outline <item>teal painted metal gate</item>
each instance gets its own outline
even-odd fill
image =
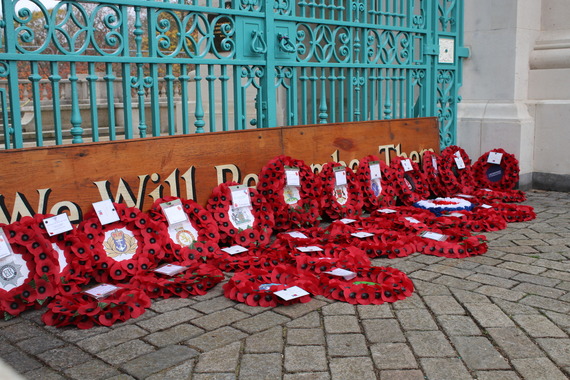
[[[22,8],[21,1],[2,0],[2,41],[0,61],[0,104],[5,149],[22,147],[30,134],[36,146],[116,139],[305,124],[430,116],[440,116],[441,146],[455,143],[456,106],[461,79],[461,58],[468,54],[463,44],[463,0],[250,0],[188,0],[158,2],[137,0],[84,2],[80,1],[61,1],[51,10],[34,0],[35,7]]]

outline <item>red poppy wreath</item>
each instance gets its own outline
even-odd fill
[[[282,264],[291,263],[286,248],[282,246],[274,246],[272,247],[250,247],[246,251],[235,254],[230,254],[224,249],[220,250],[220,254],[216,261],[218,268],[224,271],[233,271],[237,272],[253,268],[262,268],[268,270],[273,267]]]
[[[317,196],[318,179],[304,161],[281,155],[271,160],[260,172],[257,189],[266,199],[273,212],[275,222],[274,231],[284,231],[294,228],[301,228],[315,226],[319,224],[320,217],[319,204]]]
[[[163,240],[164,244],[163,249],[165,253],[164,261],[181,261],[188,263],[193,261],[210,262],[219,250],[218,245],[220,238],[217,224],[210,212],[193,200],[171,197],[165,197],[155,201],[149,212],[150,218],[163,225],[166,234]]]
[[[447,147],[441,152],[439,165],[440,179],[446,194],[442,196],[451,196],[459,193],[470,194],[474,191],[476,186],[471,167],[471,160],[465,151],[460,147],[452,145],[452,146]]]
[[[289,265],[279,265],[269,270],[251,268],[245,271],[236,273],[223,287],[225,297],[232,300],[245,303],[250,306],[274,307],[278,305],[288,305],[298,303],[305,303],[311,301],[311,293],[314,295],[318,288],[318,281],[317,277],[308,272],[301,272],[296,267]],[[290,299],[285,299],[279,296],[276,292],[283,291],[294,287],[298,287],[308,293],[301,296]]]
[[[370,212],[381,207],[396,205],[396,193],[391,184],[390,179],[392,176],[390,167],[374,155],[369,155],[360,160],[356,176],[360,184],[360,190],[362,194],[364,203],[363,208]]]
[[[221,242],[227,245],[232,245],[237,244],[245,247],[263,245],[268,244],[274,224],[274,218],[271,210],[264,197],[255,189],[233,182],[223,183],[214,188],[206,206],[206,208],[212,215],[218,226],[220,232]]]
[[[407,158],[397,157],[391,158],[390,167],[393,171],[393,176],[391,179],[397,194],[399,200],[405,205],[412,205],[413,203],[423,199],[427,199],[430,194],[429,188],[426,182],[423,174],[420,170],[418,164]]]
[[[25,310],[30,308],[39,307],[47,298],[56,295],[56,280],[55,275],[58,265],[57,256],[50,243],[39,234],[32,227],[35,223],[34,219],[28,217],[8,225],[0,224],[0,275],[0,311],[3,312],[5,318],[16,316]]]
[[[479,187],[483,188],[487,188],[495,190],[510,190],[515,187],[519,180],[519,163],[515,156],[502,149],[494,149],[483,154],[473,165],[473,174]]]
[[[364,202],[360,190],[360,186],[353,171],[349,168],[335,162],[331,162],[324,165],[320,173],[321,192],[320,196],[321,204],[321,208],[327,216],[334,220],[342,218],[352,218],[361,215]]]
[[[42,320],[46,325],[58,327],[62,327],[71,325],[76,326],[81,329],[89,329],[96,325],[110,326],[117,322],[125,321],[132,318],[136,318],[142,315],[151,304],[150,298],[145,294],[143,290],[135,288],[130,285],[117,285],[118,289],[113,293],[99,299],[80,291],[72,295],[57,295],[54,299],[48,306],[48,310],[42,315]]]
[[[115,283],[127,280],[133,276],[139,271],[155,267],[164,257],[163,245],[164,227],[150,219],[148,215],[133,207],[127,207],[126,205],[113,203],[119,217],[119,221],[102,225],[95,213],[87,214],[78,227],[78,232],[89,241],[89,257],[95,269],[93,276],[97,282],[104,283],[108,282]]]
[[[427,183],[430,189],[433,196],[437,197],[444,196],[447,192],[441,181],[439,171],[439,163],[441,159],[434,152],[427,150],[429,151],[425,151],[422,157],[422,170],[424,174]]]

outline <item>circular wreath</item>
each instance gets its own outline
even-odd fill
[[[294,261],[298,269],[302,271],[309,271],[314,274],[320,274],[335,268],[350,270],[361,267],[370,266],[370,260],[363,250],[354,246],[338,244],[326,244],[319,247],[324,250],[312,252],[303,252],[296,250],[290,252],[291,257]]]
[[[247,251],[235,255],[231,255],[222,250],[216,260],[218,268],[224,271],[233,271],[237,272],[253,268],[262,268],[267,270],[278,265],[289,263],[290,261],[286,248],[279,246],[273,247],[250,247]]]
[[[321,294],[327,298],[355,304],[367,305],[371,304],[378,305],[388,302],[395,302],[406,298],[412,295],[414,288],[412,281],[402,272],[397,269],[386,267],[370,267],[368,268],[362,268],[356,271],[356,277],[350,280],[346,280],[335,276],[325,275],[321,276],[320,290]]]
[[[269,270],[251,268],[245,271],[236,273],[223,287],[225,297],[232,300],[245,303],[250,306],[274,307],[278,305],[289,305],[297,303],[305,303],[311,300],[310,294],[297,298],[286,301],[274,294],[277,291],[284,290],[293,286],[297,286],[312,294],[316,294],[318,281],[317,277],[306,271],[301,272],[293,266],[287,265],[279,265]]]
[[[447,147],[441,152],[439,166],[440,180],[445,190],[445,196],[454,195],[460,193],[471,194],[474,190],[476,186],[471,167],[471,160],[465,151],[460,147],[452,145]],[[463,161],[465,167],[461,169],[458,168],[455,158],[460,156]]]
[[[169,298],[175,296],[182,298],[187,298],[190,296],[202,295],[206,294],[208,290],[224,280],[224,275],[222,271],[210,264],[194,263],[188,266],[181,263],[173,263],[187,268],[184,271],[173,276],[170,276],[154,271],[141,272],[134,277],[131,282],[134,287],[144,290],[147,295],[152,299],[160,297],[165,298]]]
[[[496,190],[509,190],[514,189],[519,180],[519,174],[520,170],[519,166],[519,162],[514,155],[506,152],[505,150],[498,148],[485,153],[473,164],[473,175],[477,184],[481,187]],[[500,164],[493,164],[488,162],[488,157],[491,152],[502,153]]]
[[[472,235],[468,232],[459,228],[451,228],[444,230],[438,230],[432,231],[448,236],[445,241],[434,240],[426,237],[422,237],[418,236],[416,248],[420,253],[442,257],[453,258],[462,258],[471,256],[484,254],[488,248],[485,236],[481,235]]]
[[[57,295],[52,302],[48,303],[48,310],[42,315],[42,320],[46,325],[60,327],[72,325],[76,326],[81,329],[88,329],[96,325],[110,326],[117,322],[125,321],[132,318],[136,318],[143,314],[151,304],[150,298],[145,294],[143,290],[127,285],[116,285],[120,287],[116,292],[102,299],[98,300],[81,291],[78,291],[71,295]]]
[[[440,179],[439,170],[440,163],[441,159],[433,152],[428,150],[423,153],[422,160],[422,170],[424,174],[425,179],[430,189],[433,196],[437,197],[441,196],[445,196],[447,192]]]
[[[523,191],[514,189],[510,190],[493,190],[486,188],[479,188],[481,189],[476,189],[473,193],[479,200],[487,203],[492,202],[505,202],[509,203],[516,202],[524,202],[526,199],[526,195]]]
[[[415,236],[411,236],[407,233],[388,229],[381,233],[378,233],[371,237],[354,242],[355,246],[361,249],[371,258],[388,258],[390,259],[408,256],[416,252]]]
[[[219,250],[218,244],[220,239],[220,235],[217,224],[210,212],[193,200],[174,197],[164,197],[155,201],[148,213],[151,219],[163,225],[163,229],[166,233],[163,240],[164,260],[169,262],[182,261],[189,265],[192,261],[199,262],[210,262]],[[175,201],[179,199],[184,211],[188,217],[188,224],[185,223],[172,227],[168,225],[168,221],[163,212],[161,204]]]
[[[148,215],[133,207],[127,207],[126,205],[114,203],[115,208],[120,220],[109,224],[102,225],[94,213],[87,214],[85,218],[78,226],[78,233],[82,234],[89,242],[88,254],[94,269],[93,276],[96,281],[102,283],[110,282],[114,283],[127,280],[141,270],[145,270],[154,267],[164,258],[163,241],[165,235],[164,226],[151,220]]]
[[[235,226],[232,222],[232,215],[239,220],[239,215],[234,210],[232,204],[232,196],[230,187],[240,185],[235,182],[223,183],[214,188],[206,206],[206,208],[212,215],[218,226],[220,233],[221,241],[226,244],[231,245],[237,244],[245,247],[269,244],[270,238],[274,224],[274,218],[271,210],[264,197],[254,188],[248,188],[249,194],[251,201],[251,215],[254,219],[251,223],[251,227],[242,229]]]
[[[50,236],[47,231],[44,224],[44,219],[54,216],[50,214],[37,214],[33,216],[35,222],[33,225],[37,232],[50,243],[57,256],[58,265],[56,279],[58,293],[62,293],[67,294],[74,289],[68,284],[73,284],[77,285],[89,283],[92,276],[93,268],[88,251],[87,242],[81,241],[75,228],[69,231],[56,235]]]
[[[414,203],[413,205],[418,208],[425,209],[433,213],[434,215],[439,216],[446,212],[461,211],[470,211],[475,205],[468,201],[464,199],[460,198],[454,198],[446,197],[444,198],[438,198],[426,200],[422,200]]]
[[[271,160],[267,165],[262,168],[257,186],[257,190],[264,196],[273,212],[275,223],[274,230],[279,231],[284,231],[294,228],[299,228],[315,226],[319,224],[320,218],[319,204],[316,191],[318,188],[317,179],[311,168],[302,161],[287,156],[281,155]],[[299,180],[300,186],[287,186],[286,173],[286,167],[297,168],[299,173]]]
[[[380,160],[377,156],[369,155],[360,160],[356,176],[360,184],[360,190],[363,196],[364,203],[363,208],[370,212],[379,208],[380,207],[392,206],[396,204],[396,192],[392,186],[390,179],[392,176],[390,167]],[[370,162],[378,162],[380,168],[381,178],[371,179]]]
[[[441,223],[445,223],[452,228],[456,227],[462,229],[466,229],[475,232],[479,232],[496,231],[504,229],[507,227],[507,223],[497,210],[491,209],[479,208],[475,211],[463,211],[447,213],[443,213],[439,219]]]
[[[346,174],[346,185],[336,186],[336,182],[335,173],[333,168],[344,166],[335,162],[331,162],[323,165],[322,169],[320,173],[321,195],[320,193],[321,208],[330,219],[351,218],[356,217],[362,214],[363,203],[363,199],[359,190],[360,186],[353,171],[347,167],[343,167]]]
[[[413,203],[423,199],[427,199],[430,195],[430,191],[423,174],[420,170],[418,164],[408,159],[400,157],[395,157],[391,159],[390,166],[393,172],[393,175],[390,179],[394,186],[399,200],[405,205],[412,205]],[[409,160],[412,167],[411,171],[405,172],[402,164],[402,160]]]
[[[56,280],[55,275],[58,265],[57,256],[50,243],[34,230],[33,226],[35,222],[31,217],[24,217],[21,221],[12,223],[8,225],[0,224],[0,228],[4,231],[7,241],[13,253],[6,257],[0,259],[0,309],[6,318],[17,316],[26,309],[38,307],[48,298],[56,295]]]
[[[277,233],[275,240],[272,244],[273,247],[286,247],[290,249],[293,249],[298,246],[305,246],[325,243],[324,242],[328,239],[326,234],[320,227],[308,227],[310,228],[297,229],[292,231]],[[296,236],[300,234],[306,237]]]
[[[484,205],[480,205],[474,210],[477,211],[484,209],[492,209],[498,212],[501,216],[507,223],[518,222],[522,222],[534,220],[536,217],[533,206],[515,204],[503,203],[494,203],[487,206],[491,208],[482,206]]]

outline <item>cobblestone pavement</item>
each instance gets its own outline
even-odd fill
[[[8,322],[0,322],[0,358],[25,378],[46,380],[66,378],[79,379],[335,379],[428,380],[495,379],[562,380],[570,378],[570,193],[531,191],[525,204],[534,206],[538,216],[533,222],[511,223],[506,230],[486,234],[489,240],[489,252],[482,256],[464,259],[447,259],[418,254],[395,260],[374,260],[375,264],[400,268],[413,279],[417,290],[410,299],[380,306],[355,306],[318,297],[306,304],[272,308],[251,307],[224,299],[220,284],[204,296],[188,299],[157,300],[143,316],[109,328],[99,327],[84,331],[73,328],[59,329],[43,326],[40,320],[42,310],[28,312]]]

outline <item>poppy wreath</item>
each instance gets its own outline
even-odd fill
[[[418,164],[409,159],[409,161],[412,167],[412,171],[405,172],[401,162],[408,159],[400,157],[391,158],[390,167],[394,173],[391,179],[397,194],[399,200],[405,205],[412,205],[413,203],[423,199],[427,199],[430,195],[429,187],[425,179],[423,174],[420,170]]]
[[[169,298],[173,296],[184,298],[206,294],[208,290],[224,280],[224,275],[222,271],[210,264],[198,263],[194,263],[190,266],[182,265],[182,263],[174,263],[174,264],[187,267],[184,271],[175,275],[171,276],[153,271],[141,272],[131,279],[131,284],[135,287],[144,290],[147,295],[152,299],[160,297],[165,298]]]
[[[364,203],[363,208],[370,212],[381,207],[392,206],[396,204],[396,192],[392,186],[390,180],[392,177],[390,167],[374,155],[369,155],[360,160],[356,176],[360,184],[360,190],[362,194]],[[381,178],[374,182],[371,177],[370,162],[374,162],[377,161],[380,167]],[[377,185],[379,181],[380,186]]]
[[[360,190],[360,186],[353,171],[346,166],[345,169],[347,184],[341,189],[336,189],[336,180],[333,167],[342,167],[341,163],[331,162],[323,165],[322,169],[320,173],[321,193],[320,192],[321,209],[330,219],[334,220],[344,218],[353,218],[361,215],[364,202]]]
[[[27,309],[40,307],[48,298],[56,295],[56,274],[58,266],[57,255],[48,241],[32,227],[35,222],[31,217],[24,217],[21,221],[12,223],[8,225],[0,224],[0,228],[4,231],[7,240],[5,243],[9,245],[13,254],[0,259],[0,309],[6,319],[16,316]]]
[[[461,198],[446,197],[444,198],[439,198],[417,201],[419,202],[414,203],[414,206],[419,208],[428,210],[437,216],[441,216],[444,212],[463,211],[468,211],[472,210],[475,205],[470,202],[466,200]]]
[[[214,188],[210,197],[207,203],[206,208],[212,215],[218,226],[220,234],[220,241],[228,245],[232,245],[237,244],[246,247],[264,245],[269,243],[274,224],[274,218],[270,207],[261,193],[254,188],[248,188],[252,206],[251,213],[254,219],[251,227],[243,229],[236,228],[231,220],[232,210],[232,196],[230,187],[240,185],[235,182],[223,183]]]
[[[412,295],[414,289],[413,282],[409,279],[407,275],[397,269],[386,267],[366,267],[356,270],[356,277],[350,280],[343,279],[336,276],[326,275],[321,276],[320,281],[320,294],[330,299],[356,304],[367,305],[371,304],[378,305],[388,302],[392,303],[406,298]]]
[[[109,282],[115,284],[122,281],[127,281],[139,271],[154,268],[164,257],[163,240],[166,233],[163,225],[153,221],[148,215],[133,207],[128,207],[123,204],[113,203],[120,220],[106,225],[102,225],[95,213],[88,213],[78,227],[78,233],[81,238],[89,240],[89,257],[94,269],[93,276],[96,281],[102,283]]]
[[[46,325],[58,327],[72,326],[76,326],[80,329],[88,329],[97,325],[110,326],[118,322],[123,322],[132,318],[136,318],[143,314],[147,308],[151,306],[151,301],[144,291],[129,285],[116,285],[120,287],[116,292],[102,299],[96,299],[85,293],[79,291],[71,295],[57,295],[48,305],[48,309],[42,316],[42,320]]]
[[[293,286],[297,286],[313,294],[317,294],[318,288],[318,278],[309,272],[303,271],[299,271],[295,266],[287,265],[278,265],[270,270],[251,268],[245,271],[236,273],[227,283],[223,285],[224,296],[229,299],[239,302],[245,303],[250,306],[274,307],[278,305],[289,305],[297,303],[305,303],[311,301],[311,294],[285,301],[273,293]]]
[[[371,258],[388,258],[390,259],[408,256],[416,252],[416,248],[415,237],[403,232],[400,232],[392,230],[387,230],[383,233],[374,235],[374,236],[363,239],[354,243],[357,247],[361,249]]]
[[[342,242],[349,238],[350,234],[354,233],[358,231],[362,228],[362,224],[365,218],[359,217],[353,217],[354,222],[349,223],[345,223],[341,220],[335,220],[330,223],[323,231],[323,235],[326,239],[327,242]]]
[[[478,186],[482,188],[487,188],[495,190],[513,190],[519,180],[519,174],[520,170],[519,166],[519,162],[513,154],[507,153],[505,150],[498,148],[485,153],[473,164],[473,175]],[[500,164],[493,164],[488,162],[489,155],[491,152],[502,153]]]
[[[482,254],[486,253],[488,248],[485,236],[481,235],[472,235],[468,232],[459,228],[452,228],[445,230],[432,231],[448,236],[445,241],[440,241],[418,236],[416,240],[416,247],[419,253],[449,258],[463,258]]]
[[[262,168],[257,186],[257,190],[263,195],[271,208],[274,216],[275,222],[273,229],[277,231],[285,231],[294,228],[300,228],[316,226],[320,223],[320,214],[318,196],[316,191],[319,187],[318,183],[318,179],[310,168],[302,160],[298,160],[287,156],[281,155],[271,160],[267,165]],[[293,167],[299,169],[299,180],[298,195],[288,191],[286,176],[286,167]],[[289,204],[285,199],[285,194],[289,194],[291,200]]]
[[[440,175],[440,180],[442,184],[442,188],[446,193],[441,196],[451,196],[459,193],[470,194],[475,190],[476,184],[472,173],[471,160],[465,151],[457,146],[453,145],[447,147],[441,152],[438,167]],[[463,169],[459,169],[455,159],[457,153],[463,161],[465,167]]]
[[[88,284],[92,276],[93,268],[90,260],[88,242],[80,240],[75,228],[71,230],[51,237],[48,233],[43,222],[47,218],[54,216],[50,214],[37,214],[33,216],[34,221],[33,226],[40,235],[50,243],[57,256],[58,266],[56,280],[58,293],[69,293],[75,289],[67,284],[83,285]]]
[[[441,159],[433,152],[428,150],[423,153],[422,160],[422,170],[424,174],[427,183],[431,191],[431,194],[436,197],[444,196],[447,192],[441,181],[439,173],[439,163]]]
[[[328,233],[319,227],[308,227],[310,228],[297,229],[293,231],[277,233],[275,241],[272,243],[272,247],[285,247],[292,249],[298,246],[305,246],[309,245],[322,244],[327,241]],[[297,234],[301,234],[306,237],[297,236]]]
[[[309,271],[314,274],[320,274],[335,268],[350,270],[357,268],[371,265],[370,260],[363,250],[354,246],[334,244],[327,244],[320,247],[323,251],[307,252],[303,252],[296,250],[290,252],[291,257],[294,261],[298,269],[302,271]]]
[[[514,189],[510,190],[493,190],[485,188],[477,189],[472,193],[479,199],[484,202],[495,202],[518,203],[526,201],[526,195],[523,191]]]
[[[226,272],[236,271],[237,272],[253,268],[261,268],[269,270],[271,268],[281,264],[289,264],[291,261],[287,253],[287,249],[284,247],[250,247],[247,251],[235,255],[231,255],[220,249],[220,255],[216,260],[218,268]]]
[[[493,203],[489,205],[494,210],[498,212],[501,216],[507,223],[520,222],[530,221],[536,219],[536,214],[534,211],[533,207],[526,205],[513,204],[505,203]],[[485,209],[484,207],[480,206],[475,209],[478,213],[481,208]]]

